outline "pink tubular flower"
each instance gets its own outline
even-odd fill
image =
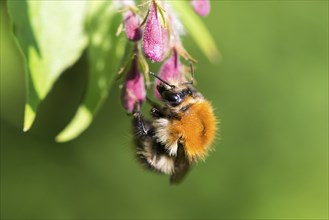
[[[163,60],[163,59],[167,53],[168,52],[169,42],[169,37],[168,30],[162,28],[162,43],[163,51],[161,60]]]
[[[122,92],[122,104],[125,109],[130,113],[132,113],[134,109],[136,103],[140,103],[140,104],[144,102],[146,97],[146,94],[143,75],[138,71],[138,64],[136,59],[134,59],[132,65],[132,66],[126,77]]]
[[[192,0],[191,3],[194,9],[194,10],[198,15],[203,16],[207,16],[209,14],[210,10],[210,4],[209,0]]]
[[[170,57],[168,58],[162,66],[158,75],[158,77],[159,77],[170,84],[172,84],[176,85],[182,82],[186,79],[185,78],[181,72],[180,66],[179,57],[175,49]],[[155,81],[154,93],[156,98],[161,99],[161,97],[157,89],[157,87],[160,83],[160,82],[157,78]]]
[[[138,15],[133,12],[129,10],[130,11],[125,12],[124,15],[124,20],[125,32],[128,39],[132,41],[137,41],[141,39],[142,37],[142,32],[139,26],[140,26],[140,19]]]
[[[164,40],[169,39],[163,36],[163,32],[165,31],[161,25],[158,14],[157,9],[158,11],[155,1],[153,1],[150,10],[147,20],[144,32],[144,37],[143,42],[144,52],[147,58],[154,62],[161,62],[163,58],[164,51],[165,51],[164,45]]]

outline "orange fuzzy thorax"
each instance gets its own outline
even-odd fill
[[[215,116],[214,116],[211,104],[207,101],[203,100],[193,104],[183,115],[182,113],[180,120],[173,120],[170,128],[170,132],[172,136],[177,136],[178,134],[180,139],[183,143],[185,151],[190,161],[200,158],[204,159],[208,152],[211,144],[215,137],[217,128],[216,124],[217,124]]]

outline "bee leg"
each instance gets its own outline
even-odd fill
[[[152,100],[148,98],[147,99],[147,100],[152,107],[150,113],[153,118],[161,118],[166,117],[166,114],[164,108],[162,107],[158,104]]]
[[[132,116],[133,116],[133,125],[134,131],[137,136],[143,136],[152,135],[148,132],[150,132],[150,125],[146,126],[145,124],[146,124],[140,111],[141,105],[140,103],[135,103],[135,104]]]
[[[157,118],[161,118],[166,116],[157,108],[153,107],[150,112],[152,116],[152,117]]]
[[[140,112],[137,112],[133,114],[133,123],[134,129],[136,133],[137,134],[141,136],[146,136],[150,135],[150,133],[151,129],[146,127],[145,124],[144,120]]]

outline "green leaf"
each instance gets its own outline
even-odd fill
[[[80,105],[74,118],[64,130],[56,137],[56,141],[61,142],[65,142],[74,139],[84,131],[91,123],[97,111],[107,96],[109,88],[116,76],[118,69],[118,65],[124,54],[124,48],[126,40],[124,36],[116,37],[115,34],[119,25],[122,20],[121,14],[116,12],[119,10],[109,1],[92,1],[90,6],[91,10],[88,23],[88,30],[90,42],[87,50],[89,62],[89,80],[86,93],[84,99]]]
[[[87,1],[43,1],[22,0],[18,1],[7,1],[9,13],[15,27],[14,31],[18,42],[26,62],[27,82],[27,97],[25,109],[24,131],[29,130],[34,121],[37,109],[40,103],[47,95],[55,82],[63,71],[75,63],[82,53],[87,43],[87,38],[84,32],[84,25],[87,6]]]
[[[181,19],[187,30],[201,50],[207,57],[210,61],[215,62],[220,59],[220,53],[216,46],[215,42],[200,18],[193,10],[188,1],[170,1],[170,2],[179,14],[179,18]]]

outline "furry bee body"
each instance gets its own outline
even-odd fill
[[[216,121],[211,104],[198,92],[191,86],[186,84],[169,87],[161,83],[158,88],[163,100],[163,107],[154,103],[151,111],[152,119],[149,121],[144,121],[143,117],[140,112],[135,112],[133,121],[137,150],[136,152],[139,160],[146,168],[170,175],[172,183],[178,183],[185,175],[191,165],[199,159],[205,159],[215,137],[217,128]]]

